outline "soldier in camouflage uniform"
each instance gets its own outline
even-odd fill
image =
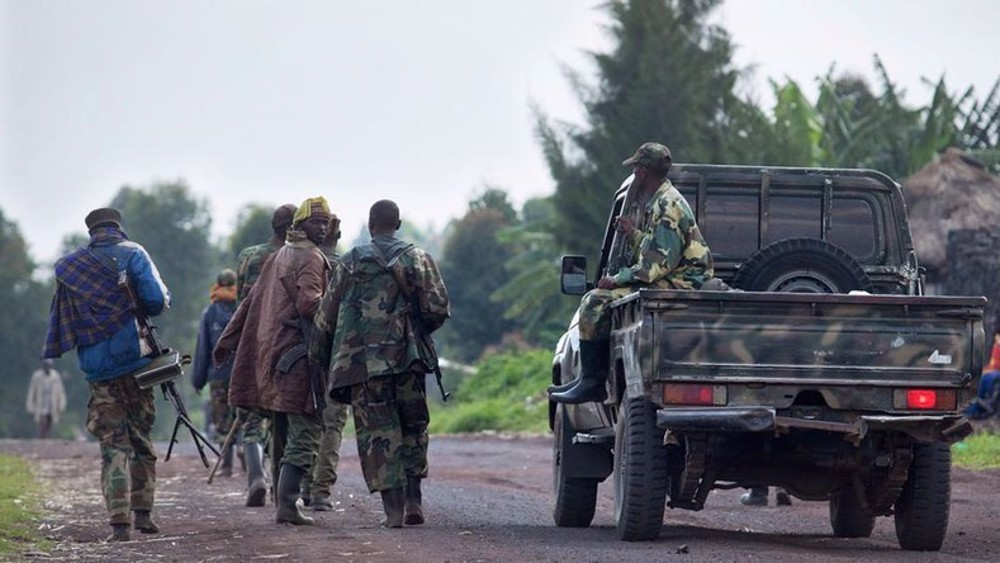
[[[284,245],[287,231],[290,226],[297,207],[293,204],[284,204],[273,211],[271,222],[273,235],[267,242],[243,249],[238,256],[239,265],[237,273],[237,297],[240,302],[246,298],[258,278],[267,258]],[[246,506],[251,507],[265,506],[267,492],[267,485],[263,469],[263,448],[265,440],[267,416],[262,413],[241,408],[237,410],[239,419],[243,421],[241,430],[247,467],[248,488]]]
[[[145,534],[160,531],[150,516],[154,501],[156,455],[150,435],[155,416],[153,390],[140,388],[132,374],[152,362],[149,338],[139,331],[136,315],[155,316],[169,306],[170,295],[149,255],[143,247],[129,240],[121,228],[121,212],[110,207],[91,211],[85,219],[90,235],[90,243],[61,258],[55,265],[56,287],[43,357],[55,358],[74,348],[91,391],[86,424],[88,431],[99,440],[101,451],[101,486],[113,531],[110,540],[129,541],[130,511],[134,512],[134,527]],[[122,276],[129,281],[137,300],[136,304],[118,282]]]
[[[700,232],[689,204],[666,177],[672,162],[670,151],[663,144],[648,142],[640,146],[634,155],[624,161],[623,166],[633,166],[634,177],[629,190],[634,191],[626,200],[631,202],[616,221],[616,228],[625,245],[624,262],[615,272],[604,275],[598,282],[598,287],[584,295],[579,310],[581,377],[568,385],[549,388],[550,398],[555,402],[572,403],[602,401],[607,397],[605,384],[609,365],[610,316],[608,310],[610,303],[641,288],[676,289],[697,289],[714,274],[713,263],[709,249]]]
[[[359,455],[369,492],[380,492],[386,517],[382,524],[391,528],[424,523],[420,485],[428,473],[427,456],[429,415],[426,402],[425,375],[437,361],[428,337],[450,316],[447,290],[432,257],[421,249],[394,237],[400,225],[399,209],[392,201],[382,200],[371,206],[368,225],[372,242],[356,247],[333,265],[330,281],[314,320],[316,329],[310,344],[310,356],[321,365],[329,365],[331,397],[343,401],[346,390],[353,410]]]
[[[338,478],[339,450],[342,443],[343,431],[348,415],[348,405],[330,400],[323,412],[323,430],[313,471],[303,479],[302,492],[303,503],[315,511],[329,511],[333,509],[333,504],[330,498],[332,488]],[[339,218],[333,213],[328,234],[320,249],[332,264],[339,260],[337,245],[341,235]]]

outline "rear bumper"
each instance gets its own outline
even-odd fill
[[[915,415],[887,416],[861,415],[852,423],[837,422],[781,416],[771,407],[722,407],[718,408],[666,408],[657,410],[657,427],[678,432],[781,432],[791,429],[807,429],[843,433],[844,439],[858,443],[871,431],[904,433],[921,442],[937,442],[954,443],[971,434],[973,429],[968,419],[960,415]]]

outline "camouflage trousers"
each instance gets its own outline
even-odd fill
[[[246,409],[238,408],[237,410],[242,413],[242,427],[243,443],[251,443],[264,444],[266,439],[268,420],[269,417],[254,411]]]
[[[609,304],[614,301],[632,293],[636,289],[629,287],[623,287],[608,290],[604,289],[594,289],[584,295],[579,306],[579,318],[578,327],[581,340],[604,340],[610,337],[611,328]]]
[[[153,508],[157,457],[150,436],[155,416],[153,389],[140,389],[131,374],[108,381],[90,382],[91,395],[88,406],[87,429],[99,441],[101,450],[101,486],[111,524],[126,524],[131,522],[129,511],[141,510],[148,511]]]
[[[315,497],[329,497],[332,486],[338,481],[337,469],[339,461],[339,451],[342,441],[343,431],[348,415],[348,406],[334,401],[328,401],[323,412],[323,430],[319,445],[310,488],[310,496]]]
[[[214,381],[210,382],[210,417],[215,430],[215,440],[221,444],[224,440],[230,429],[233,419],[233,412],[228,403],[229,381]]]
[[[380,491],[404,487],[408,477],[426,477],[428,470],[427,458],[429,413],[426,400],[425,373],[408,372],[403,374],[373,378],[352,388],[352,405],[355,424],[358,450],[364,477],[370,492]]]
[[[273,467],[275,478],[280,471],[281,465],[288,464],[294,465],[304,470],[308,473],[312,467],[319,447],[319,442],[323,427],[321,418],[312,414],[272,412],[271,459],[279,461]]]

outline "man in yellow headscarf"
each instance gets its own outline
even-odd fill
[[[302,478],[312,467],[322,429],[321,415],[325,404],[325,376],[322,370],[310,367],[306,351],[307,334],[325,288],[330,265],[320,248],[330,226],[331,212],[324,197],[306,199],[296,211],[284,245],[265,263],[252,291],[242,302],[217,343],[214,353],[215,364],[222,364],[235,351],[230,385],[229,400],[231,406],[271,412],[272,418],[272,462],[277,470],[275,491],[278,523],[313,524],[313,519],[304,515],[295,503]]]

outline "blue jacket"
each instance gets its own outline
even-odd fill
[[[87,381],[106,381],[126,375],[149,364],[152,351],[150,345],[139,338],[138,325],[134,315],[130,315],[130,321],[109,338],[88,346],[78,346],[77,352],[81,370],[85,373]],[[170,295],[149,255],[141,245],[126,239],[118,242],[95,240],[91,243],[92,250],[114,260],[120,271],[124,270],[128,276],[145,315],[154,316],[160,314],[170,304]]]
[[[225,365],[216,368],[213,363],[212,353],[219,338],[235,311],[236,301],[218,300],[210,304],[203,312],[201,324],[199,328],[196,351],[192,376],[192,382],[196,390],[200,391],[209,381],[228,381],[231,375],[232,363],[232,358],[227,359]]]

